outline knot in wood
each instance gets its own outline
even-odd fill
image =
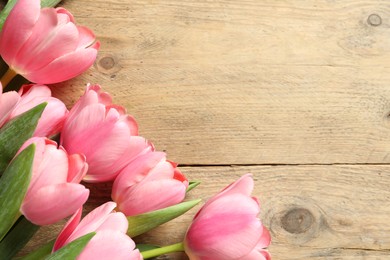
[[[297,234],[303,233],[310,229],[315,221],[315,219],[313,215],[309,210],[302,208],[295,208],[290,210],[283,216],[281,220],[282,228],[286,230],[286,231],[290,233]]]
[[[99,65],[104,69],[108,70],[112,69],[115,65],[115,61],[113,57],[107,56],[102,58],[99,61]]]
[[[372,14],[370,15],[369,15],[367,20],[368,24],[375,27],[376,26],[377,26],[381,25],[382,21],[381,17],[377,14]]]
[[[101,56],[98,56],[98,58],[96,62],[95,61],[95,66],[99,72],[100,72],[107,75],[111,75],[111,78],[113,78],[116,76],[113,74],[121,70],[121,67],[116,56],[113,55],[109,53],[105,53]]]

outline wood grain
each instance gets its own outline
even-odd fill
[[[270,249],[274,259],[384,259],[390,256],[390,227],[388,223],[390,212],[390,166],[263,166],[241,167],[184,167],[180,168],[192,179],[202,181],[202,185],[190,192],[187,199],[201,198],[205,201],[242,175],[248,173],[253,173],[256,184],[253,194],[259,198],[262,206],[261,217],[265,225],[270,229],[273,240]],[[179,218],[137,238],[138,242],[166,245],[178,242],[183,238],[185,231],[199,206]],[[109,200],[110,184],[89,185],[92,190],[90,206]],[[54,238],[60,227],[43,228],[29,247],[33,247],[49,238]],[[186,259],[181,253],[163,259]]]
[[[390,259],[390,226],[388,222],[390,214],[390,86],[390,3],[386,0],[316,0],[302,1],[244,0],[240,1],[148,0],[123,1],[115,0],[65,0],[62,5],[73,13],[78,22],[93,29],[102,44],[98,58],[93,68],[78,78],[56,86],[53,92],[71,106],[83,92],[83,87],[88,82],[100,84],[113,95],[115,102],[124,106],[139,120],[140,134],[152,140],[159,150],[167,151],[169,158],[180,163],[190,179],[202,180],[202,186],[191,192],[189,198],[208,198],[244,173],[253,172],[256,184],[255,193],[262,202],[262,218],[265,225],[270,228],[273,240],[270,250],[274,259]],[[188,214],[137,239],[141,242],[170,244],[181,240],[195,210]],[[87,206],[87,211],[109,199],[109,185],[90,186],[94,194]],[[44,241],[55,237],[61,225],[43,228],[26,248],[26,252]],[[182,253],[161,259],[186,259]]]
[[[116,102],[125,106],[139,121],[141,134],[152,140],[159,149],[167,151],[172,159],[188,165],[235,164],[390,163],[389,149],[390,77],[390,5],[388,1],[207,1],[65,1],[64,6],[74,12],[77,21],[94,29],[102,45],[95,68],[72,83],[77,94],[71,95],[59,91],[71,104],[81,92],[81,87],[88,82],[99,83],[114,96]],[[381,18],[380,23],[371,17],[372,13]]]

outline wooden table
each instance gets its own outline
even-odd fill
[[[55,94],[63,98],[71,106],[81,94],[87,82],[98,83],[113,96],[116,103],[124,105],[139,122],[140,134],[151,140],[159,150],[167,151],[169,159],[179,163],[183,172],[192,180],[202,180],[201,186],[189,194],[189,199],[198,198],[206,199],[243,174],[250,172],[254,175],[256,186],[254,194],[259,197],[262,205],[261,217],[265,225],[270,228],[273,240],[270,250],[274,259],[385,259],[390,257],[390,7],[389,0],[345,0],[341,1],[321,0],[298,1],[250,0],[237,1],[205,0],[138,0],[130,1],[108,0],[65,0],[62,5],[74,13],[77,22],[93,29],[101,42],[101,49],[95,65],[88,72],[74,80],[57,86]],[[195,211],[136,239],[143,242],[166,244],[180,241]],[[94,188],[89,210],[108,199],[109,184]],[[34,247],[44,239],[53,238],[62,226],[44,227],[28,248]],[[177,254],[163,259],[187,259],[183,254]]]

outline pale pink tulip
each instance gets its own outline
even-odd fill
[[[90,182],[99,182],[113,180],[122,168],[139,155],[153,149],[153,146],[143,138],[138,136],[138,128],[134,118],[126,114],[124,107],[113,105],[109,94],[101,91],[100,85],[88,86],[85,93],[74,106],[70,111],[64,125],[61,135],[61,143],[69,153],[81,153],[85,155],[89,166],[89,170],[84,180]]]
[[[0,82],[0,127],[8,120],[13,110],[19,101],[20,97],[17,92],[13,91],[2,93],[2,85]]]
[[[58,236],[53,248],[53,252],[54,252],[80,237],[92,232],[96,232],[95,236],[90,240],[82,252],[77,258],[77,260],[102,259],[112,259],[119,260],[123,259],[130,260],[136,260],[143,259],[138,249],[135,249],[135,244],[131,238],[126,235],[128,224],[126,217],[121,212],[112,212],[117,205],[113,202],[107,202],[92,211],[80,221],[82,209],[79,209],[67,223]]]
[[[166,160],[166,155],[162,152],[149,152],[136,158],[123,169],[113,183],[112,194],[112,199],[117,202],[119,211],[123,212],[126,216],[130,216],[148,212],[160,209],[180,203],[184,199],[188,185],[187,179],[180,171],[175,163]]]
[[[184,243],[185,251],[192,260],[253,260],[270,259],[270,255],[264,248],[268,246],[270,242],[270,238],[269,233],[263,225],[257,216],[260,210],[257,199],[251,196],[254,184],[251,175],[245,175],[208,201],[195,216],[191,225],[186,234]]]
[[[64,81],[74,77],[80,74],[89,68],[93,63],[96,57],[99,46],[99,42],[95,42],[95,37],[92,31],[85,27],[75,25],[73,16],[68,11],[63,8],[46,8],[40,9],[40,0],[19,0],[11,11],[3,27],[0,37],[0,54],[11,69],[32,82],[43,84],[49,84]]]
[[[21,98],[19,102],[13,111],[11,115],[10,119],[19,115],[44,102],[47,102],[47,105],[44,110],[38,122],[37,128],[34,133],[34,136],[52,136],[60,132],[64,121],[68,111],[64,103],[58,99],[51,96],[51,90],[47,86],[41,85],[25,85],[18,91]]]
[[[20,209],[23,215],[34,224],[41,225],[47,225],[52,224],[75,213],[86,201],[89,195],[89,190],[79,183],[84,176],[88,168],[84,156],[77,154],[68,155],[66,151],[60,146],[59,148],[55,142],[42,137],[35,137],[26,141],[20,150],[22,150],[33,142],[36,146],[33,164],[33,169],[32,178],[26,195]]]

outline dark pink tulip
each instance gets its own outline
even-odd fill
[[[0,37],[0,54],[12,70],[21,75],[32,82],[43,84],[49,84],[64,81],[72,78],[80,74],[89,68],[93,63],[96,57],[99,46],[99,42],[95,42],[95,37],[92,31],[85,27],[75,25],[73,16],[68,11],[63,8],[46,8],[40,9],[40,0],[19,0],[11,11],[3,27]]]
[[[242,177],[209,200],[194,217],[193,221],[186,234],[184,243],[186,252],[191,260],[260,260],[270,259],[270,255],[264,248],[268,246],[270,242],[270,235],[257,216],[260,210],[257,199],[251,196],[254,184],[251,175],[247,174]]]
[[[136,158],[122,170],[114,182],[112,190],[112,199],[117,202],[119,211],[123,212],[126,216],[130,216],[148,212],[160,209],[180,203],[184,199],[188,182],[185,176],[180,172],[175,163],[166,160],[166,155],[162,152],[149,152]]]
[[[54,252],[76,239],[91,232],[96,232],[95,236],[91,239],[80,255],[77,258],[77,260],[102,259],[112,259],[119,260],[123,259],[130,260],[140,260],[142,257],[138,249],[135,249],[135,244],[131,238],[126,235],[128,224],[126,217],[121,212],[112,212],[117,205],[113,202],[107,202],[92,211],[80,221],[82,209],[78,210],[67,223],[59,235],[54,245],[53,252]]]
[[[55,223],[75,213],[86,201],[89,195],[89,190],[79,183],[85,175],[88,167],[83,156],[78,154],[68,155],[66,151],[61,147],[57,147],[55,142],[45,138],[39,137],[30,138],[22,147],[20,151],[32,143],[36,144],[36,148],[34,157],[32,178],[26,195],[21,207],[21,212],[28,220],[37,225],[47,225]]]
[[[21,98],[12,113],[10,119],[19,115],[46,101],[47,105],[40,118],[36,129],[33,136],[45,136],[49,137],[59,133],[61,129],[66,116],[68,111],[64,103],[58,99],[51,96],[51,90],[47,86],[41,85],[25,85],[18,91]]]
[[[143,138],[138,136],[138,127],[134,118],[126,114],[125,108],[113,104],[110,96],[107,92],[102,92],[100,86],[96,85],[92,86],[88,86],[85,93],[74,106],[70,111],[62,129],[61,136],[61,143],[69,153],[81,153],[85,155],[89,166],[89,170],[84,180],[90,182],[100,182],[113,180],[124,166],[140,154],[153,149],[153,146]]]

